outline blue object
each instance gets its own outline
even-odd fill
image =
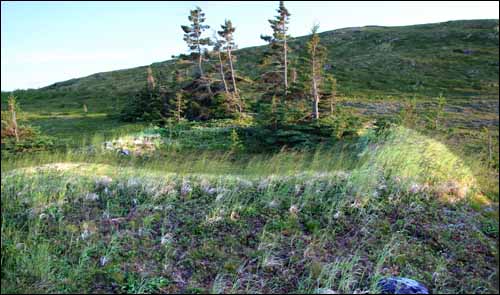
[[[380,290],[381,294],[429,294],[428,289],[422,284],[414,280],[406,278],[400,277],[391,277],[387,278],[382,278],[377,284]]]

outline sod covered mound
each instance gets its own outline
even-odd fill
[[[444,202],[430,190],[412,190],[401,183],[388,181],[371,191],[376,193],[365,199],[354,184],[359,184],[358,172],[306,173],[298,175],[273,175],[247,178],[231,175],[220,176],[199,174],[162,174],[144,170],[95,164],[62,163],[27,169],[22,169],[2,174],[2,292],[155,292],[272,293],[295,292],[376,292],[378,279],[388,276],[403,276],[423,282],[434,293],[488,293],[497,292],[498,228],[491,230],[491,220],[470,209],[465,201]]]

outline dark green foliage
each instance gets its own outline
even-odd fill
[[[194,8],[196,9],[190,11],[190,14],[188,18],[191,23],[188,25],[182,25],[181,27],[184,33],[184,40],[187,44],[190,51],[195,53],[191,56],[197,61],[198,65],[198,73],[200,76],[204,76],[202,65],[203,53],[203,47],[211,44],[210,38],[203,38],[202,35],[205,30],[210,26],[202,24],[206,21],[205,15],[199,7]]]
[[[159,86],[157,86],[152,89],[147,85],[134,96],[129,104],[122,110],[121,117],[122,120],[128,122],[152,122],[159,123],[168,116],[168,107],[166,104],[167,98],[165,93],[160,92]]]

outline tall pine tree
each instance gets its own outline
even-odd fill
[[[205,19],[206,21],[205,15],[199,7],[194,8],[196,9],[190,11],[190,14],[188,18],[191,23],[188,25],[182,25],[181,27],[184,32],[184,40],[187,44],[190,51],[195,53],[194,57],[197,61],[199,77],[203,77],[204,75],[202,64],[203,56],[203,48],[208,45],[210,45],[210,38],[202,38],[202,35],[205,30],[209,28],[209,25],[204,25]]]
[[[243,104],[240,97],[236,82],[235,72],[233,62],[235,57],[232,52],[236,49],[236,46],[233,35],[236,28],[232,24],[231,20],[225,20],[224,25],[221,25],[222,30],[218,32],[219,36],[223,38],[223,47],[226,51],[227,59],[229,63],[231,79],[232,83],[232,89],[231,94],[235,103],[238,108],[238,112],[241,113],[243,110]]]
[[[312,106],[312,115],[315,120],[319,119],[320,113],[319,109],[320,95],[320,88],[323,81],[323,67],[325,62],[326,56],[326,50],[320,43],[320,38],[317,32],[319,28],[317,24],[313,26],[311,33],[311,37],[306,46],[307,47],[308,59],[310,70],[310,75]]]

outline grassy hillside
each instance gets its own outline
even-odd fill
[[[347,95],[353,93],[386,94],[412,94],[417,93],[434,95],[439,92],[455,96],[493,95],[498,94],[498,20],[473,20],[471,21],[454,21],[442,23],[399,27],[384,27],[374,26],[342,29],[324,32],[320,34],[322,44],[327,47],[331,68],[328,72],[334,73],[338,78],[341,91]],[[95,93],[108,93],[112,95],[125,95],[143,86],[145,79],[146,66],[129,69],[95,74],[87,77],[60,82],[46,87],[40,90],[77,91]],[[235,68],[242,74],[255,79],[258,75],[256,65],[265,47],[261,46],[242,49],[234,53],[239,57]],[[292,57],[303,46],[308,36],[295,38],[291,43]],[[168,61],[151,64],[154,70],[161,71],[172,64]]]
[[[412,131],[400,128],[391,131],[386,138],[361,138],[359,149],[347,149],[343,158],[337,150],[318,151],[314,154],[285,152],[279,154],[236,157],[206,153],[169,153],[167,157],[154,156],[147,161],[124,158],[102,148],[97,151],[54,155],[49,164],[38,165],[25,157],[25,168],[2,167],[2,292],[183,293],[354,293],[377,293],[377,282],[381,277],[401,275],[422,281],[433,293],[494,293],[498,291],[498,223],[494,211],[495,205],[477,193],[472,172],[442,144]]]
[[[1,277],[2,293],[16,292],[65,293],[83,292],[102,293],[376,293],[379,278],[399,275],[420,281],[434,293],[498,293],[498,197],[499,49],[497,20],[473,20],[400,27],[369,27],[341,29],[320,34],[330,56],[329,70],[339,79],[339,101],[348,110],[358,114],[362,124],[348,137],[326,136],[322,142],[304,150],[252,151],[250,146],[263,144],[262,135],[242,136],[256,126],[252,120],[223,119],[204,122],[185,122],[158,127],[120,122],[115,115],[146,82],[146,67],[107,72],[57,83],[40,89],[14,92],[24,112],[18,114],[21,121],[38,127],[64,147],[29,153],[2,150],[1,201]],[[239,49],[237,67],[239,75],[254,81],[259,74],[257,64],[265,47]],[[380,119],[408,112],[409,98],[416,98],[414,122],[382,129]],[[447,98],[439,128],[428,128],[426,116],[436,108],[440,92]],[[151,65],[159,83],[164,83],[173,64],[169,60]],[[240,83],[244,99],[259,98],[252,82]],[[292,40],[295,57],[307,36]],[[3,110],[8,93],[1,93]]]
[[[466,128],[498,127],[498,93],[499,61],[498,20],[468,20],[400,27],[385,27],[373,26],[342,29],[320,33],[321,41],[327,48],[330,62],[328,72],[332,72],[339,81],[339,94],[344,98],[342,103],[364,116],[373,117],[391,115],[398,112],[403,98],[418,96],[423,103],[418,107],[432,108],[434,97],[442,93],[450,99],[447,109],[449,116],[447,123],[450,127]],[[146,77],[146,66],[135,68],[101,73],[57,83],[37,90],[15,91],[26,114],[26,119],[49,134],[57,136],[70,142],[75,139],[74,134],[91,136],[96,132],[109,132],[113,127],[125,125],[112,118],[130,99],[134,92],[143,87]],[[259,73],[256,66],[265,47],[261,46],[237,50],[238,61],[235,65],[239,75],[255,79]],[[161,83],[167,79],[172,66],[171,60],[152,64],[153,71]],[[296,38],[291,42],[293,58],[308,38],[304,36]],[[244,96],[255,96],[251,84],[242,85]],[[88,106],[89,116],[83,117],[83,103]],[[2,92],[2,107],[5,107],[7,93]]]

